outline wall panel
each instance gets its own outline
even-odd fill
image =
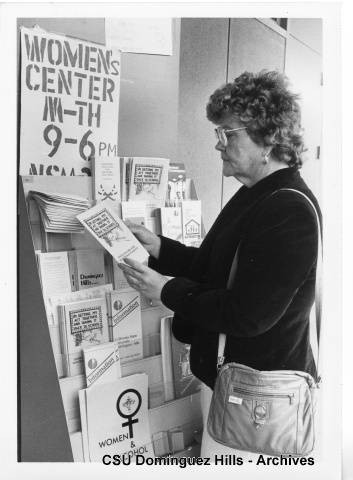
[[[228,80],[231,81],[245,71],[257,72],[263,69],[284,71],[285,49],[285,38],[281,35],[259,21],[255,19],[237,18],[233,18],[231,22],[229,52],[229,61]],[[223,187],[222,204],[224,205],[238,189],[241,185],[235,178],[223,178]]]
[[[290,80],[292,85],[292,90],[300,95],[300,102],[302,114],[301,122],[304,129],[304,137],[306,146],[308,149],[305,155],[306,160],[301,171],[303,177],[318,198],[320,200],[321,192],[321,161],[317,157],[317,148],[321,145],[322,125],[322,99],[321,76],[322,67],[321,60],[321,56],[301,42],[290,36],[287,42],[286,57],[286,74]],[[298,68],[298,62],[300,59],[300,68]]]
[[[180,33],[180,20],[173,20],[173,55],[169,56],[123,53],[122,57],[120,106],[119,113],[119,154],[123,156],[147,156],[164,157],[176,162],[179,82],[179,55]]]
[[[318,18],[293,18],[289,20],[289,31],[292,36],[304,43],[318,53],[322,55],[322,19]]]
[[[188,176],[194,179],[198,197],[202,200],[202,209],[204,224],[207,232],[220,210],[221,206],[221,184],[222,180],[221,161],[218,153],[213,149],[216,143],[213,131],[214,127],[206,118],[206,106],[209,96],[216,88],[225,83],[227,67],[228,19],[196,19],[183,18],[181,23],[179,113],[178,126],[178,159],[185,163]]]

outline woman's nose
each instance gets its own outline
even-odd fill
[[[215,149],[219,151],[225,151],[225,147],[219,140],[215,146]]]

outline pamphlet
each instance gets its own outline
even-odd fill
[[[162,235],[169,238],[182,242],[183,237],[182,234],[182,226],[181,207],[161,207],[161,219]]]
[[[136,374],[108,383],[80,391],[80,404],[83,441],[85,460],[92,462],[102,462],[103,455],[119,455],[134,462],[137,455],[154,458],[149,425],[147,400],[148,378],[146,374]]]
[[[129,200],[146,201],[147,216],[151,216],[155,213],[155,209],[164,206],[166,201],[168,178],[169,159],[157,158],[134,157],[132,163],[129,193]]]
[[[44,253],[38,252],[36,256],[39,273],[42,289],[43,297],[45,305],[48,321],[51,316],[51,308],[48,300],[50,296],[55,294],[70,293],[72,289],[70,278],[67,251],[63,251],[61,252],[52,252]]]
[[[183,241],[186,246],[193,246],[198,247],[201,242],[201,200],[187,200],[182,202],[182,221],[183,237]]]
[[[113,258],[113,269],[114,285],[114,289],[117,290],[124,290],[129,289],[131,288],[127,281],[125,276],[122,270],[118,265],[116,261]]]
[[[143,357],[142,329],[141,316],[141,305],[140,294],[135,290],[132,289],[123,291],[112,291],[107,293],[107,299],[109,318],[109,328],[111,341],[117,341],[118,343],[120,358],[122,364],[136,360]]]
[[[82,249],[76,250],[68,251],[68,256],[70,273],[73,290],[81,290],[105,284],[104,249]]]
[[[141,201],[133,201],[129,200],[131,201],[122,202],[122,217],[123,221],[129,220],[134,223],[139,225],[146,226],[146,203]]]
[[[66,375],[71,376],[83,373],[83,349],[89,346],[105,343],[109,341],[109,334],[107,317],[106,302],[105,298],[97,298],[59,305],[58,310],[60,324],[62,345],[62,351],[64,358]]]
[[[83,349],[86,379],[87,387],[95,386],[100,384],[107,383],[114,381],[121,377],[121,369],[119,351],[117,342],[109,342],[102,344],[86,348]]]
[[[113,289],[112,284],[106,284],[81,290],[72,292],[71,291],[53,295],[49,296],[47,304],[48,306],[47,314],[48,312],[48,321],[49,325],[59,326],[58,311],[58,305],[66,303],[70,303],[75,302],[82,300],[94,298],[98,298],[105,297],[105,293]]]
[[[121,189],[120,178],[120,163],[117,157],[97,156],[94,159],[93,177],[94,183],[94,196],[96,203],[107,201],[114,203],[120,202],[121,198],[120,187]]]
[[[148,257],[148,253],[120,218],[115,211],[103,202],[102,202],[77,217],[82,224],[115,259],[118,262],[123,262],[124,257],[130,257],[142,263],[147,261]]]
[[[182,163],[170,163],[169,167],[168,176],[168,185],[167,206],[173,207],[177,207],[181,206],[181,202],[188,199],[187,195],[186,186],[186,178],[185,165]]]

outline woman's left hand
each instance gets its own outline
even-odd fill
[[[124,258],[124,263],[118,263],[119,268],[121,268],[130,286],[151,300],[160,301],[161,299],[161,292],[164,285],[168,282],[169,278],[166,277],[138,261],[128,258]]]

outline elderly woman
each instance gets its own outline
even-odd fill
[[[158,299],[174,312],[173,331],[176,338],[191,345],[191,371],[212,390],[217,374],[217,352],[219,332],[227,334],[224,363],[237,362],[259,370],[301,370],[315,376],[315,365],[309,339],[309,316],[314,299],[317,246],[317,226],[315,213],[307,200],[296,192],[281,189],[294,189],[305,193],[320,211],[316,200],[298,172],[302,164],[303,143],[300,125],[300,111],[296,96],[288,90],[286,77],[276,72],[262,72],[255,74],[246,72],[213,93],[207,106],[207,118],[216,125],[217,143],[215,147],[221,157],[224,177],[234,177],[243,184],[222,210],[199,248],[188,247],[170,239],[155,235],[141,227],[131,226],[132,231],[150,253],[149,267],[127,260],[129,266],[122,266],[130,285],[152,299]],[[232,262],[237,248],[241,241],[237,271],[231,289],[226,288]],[[228,449],[213,442],[223,451]],[[209,389],[206,403],[210,400]],[[175,277],[170,280],[163,275]]]

